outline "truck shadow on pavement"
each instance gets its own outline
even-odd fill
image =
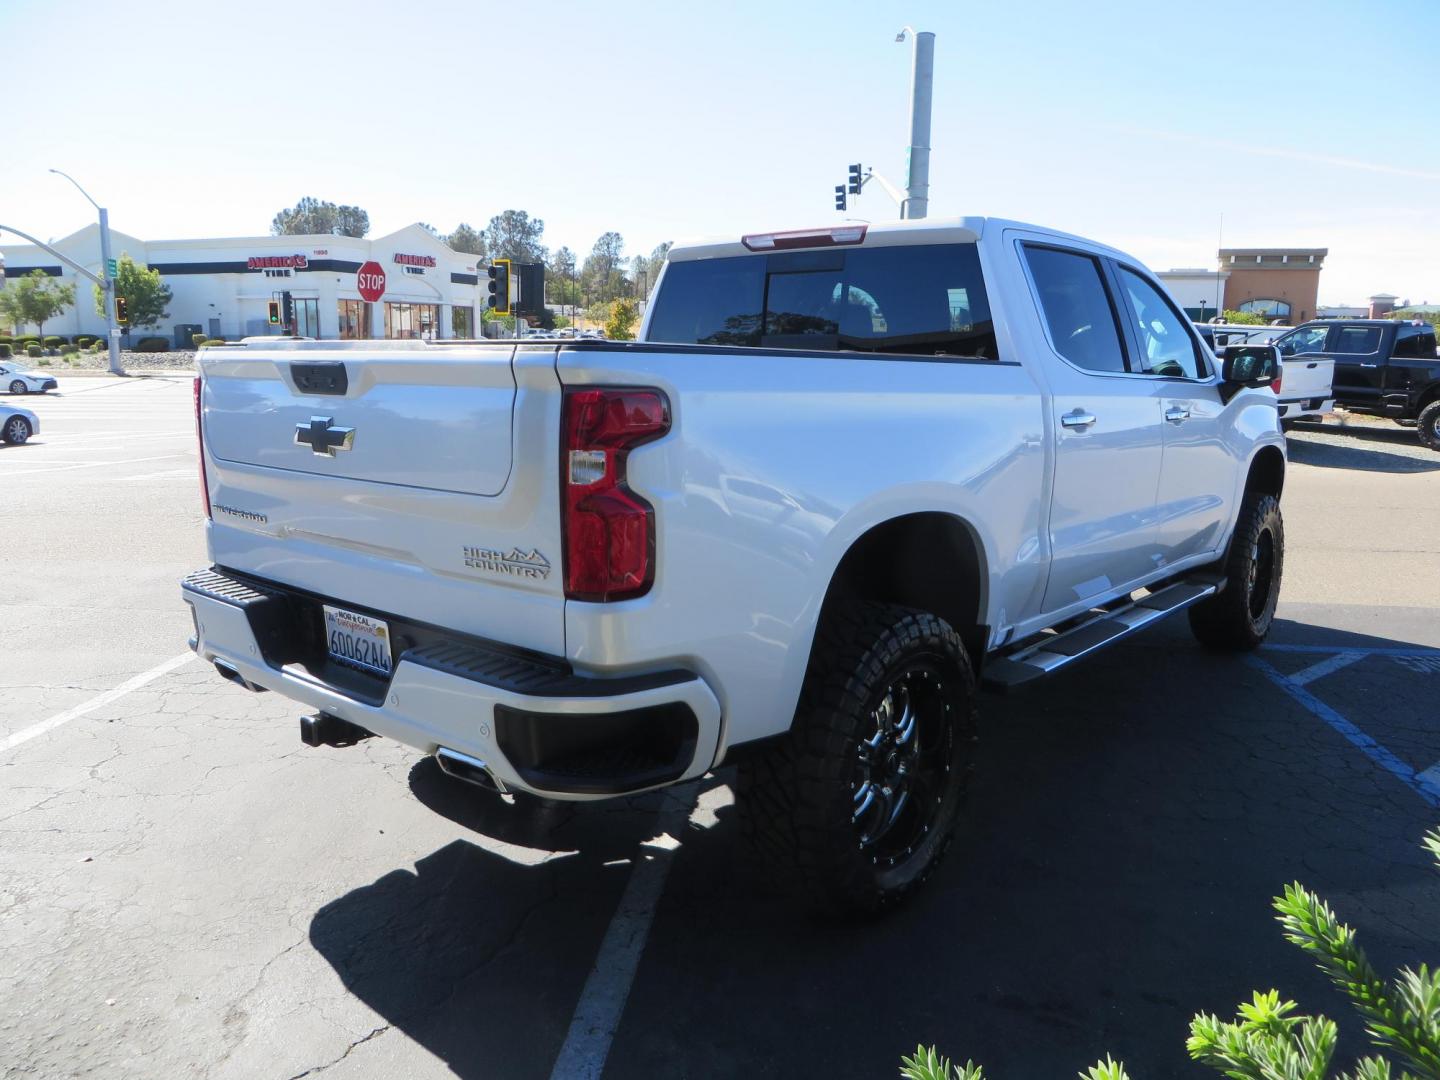
[[[1417,844],[1435,813],[1243,661],[1194,648],[1181,628],[1100,655],[1083,668],[1023,695],[982,698],[982,745],[969,807],[944,865],[915,901],[883,921],[858,923],[810,918],[749,871],[727,806],[715,827],[683,836],[604,1073],[607,1079],[667,1076],[894,1076],[900,1054],[932,1041],[950,1056],[973,1057],[997,1077],[1067,1076],[1111,1050],[1138,1076],[1203,1076],[1183,1050],[1188,1019],[1200,1009],[1228,1015],[1251,990],[1271,987],[1341,1021],[1341,1056],[1361,1050],[1358,1024],[1300,952],[1282,940],[1268,901],[1292,879],[1318,889],[1353,926],[1382,970],[1435,958],[1432,929],[1440,903],[1440,883]],[[448,779],[426,760],[412,770],[411,790],[426,805],[474,833],[325,906],[313,918],[310,940],[356,996],[463,1077],[547,1077],[639,845],[654,834],[659,796],[613,805],[514,807]],[[1290,641],[1312,634],[1342,649],[1392,648],[1405,644],[1289,624],[1280,629]],[[1420,701],[1429,687],[1418,674],[1403,689]],[[1321,658],[1297,653],[1289,668]],[[727,769],[705,783],[729,782]]]
[[[1394,473],[1419,473],[1440,470],[1440,454],[1421,446],[1413,428],[1386,429],[1362,426],[1314,425],[1297,425],[1287,437],[1287,453],[1290,461],[1318,467]],[[1323,435],[1347,440],[1342,442],[1329,439],[1307,439],[1305,435]],[[1399,447],[1409,453],[1393,453],[1381,447]]]
[[[419,802],[478,836],[475,844],[460,838],[416,862],[413,869],[398,869],[322,908],[311,921],[310,942],[338,973],[348,990],[463,1077],[546,1077],[566,1034],[570,1017],[641,845],[656,835],[659,812],[673,804],[674,796],[662,793],[598,804],[559,804],[524,798],[518,805],[444,775],[428,757],[413,767],[409,784]]]

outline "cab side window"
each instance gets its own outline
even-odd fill
[[[1098,372],[1126,372],[1125,357],[1114,312],[1096,259],[1088,255],[1026,244],[1024,248],[1025,257],[1037,290],[1041,309],[1055,350],[1068,361],[1079,367]]]
[[[1374,354],[1379,350],[1381,338],[1380,328],[1363,326],[1344,326],[1337,328],[1335,341],[1329,351],[1339,354],[1358,355]]]
[[[1282,337],[1275,343],[1283,356],[1290,356],[1323,353],[1331,327],[1323,325],[1298,329]]]
[[[1187,323],[1154,285],[1136,272],[1122,266],[1118,270],[1130,319],[1140,345],[1143,371],[1160,376],[1200,379],[1208,376],[1208,369],[1188,328]]]

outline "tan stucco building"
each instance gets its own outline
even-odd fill
[[[1329,249],[1273,248],[1219,250],[1219,269],[1229,275],[1225,278],[1223,309],[1251,312],[1295,326],[1316,316],[1319,275]]]

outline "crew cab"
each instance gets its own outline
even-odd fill
[[[1279,417],[1283,428],[1296,419],[1320,419],[1332,412],[1335,404],[1332,389],[1334,361],[1326,357],[1299,355],[1282,358],[1282,377],[1277,389]],[[1213,323],[1196,323],[1197,332],[1218,355],[1229,344],[1268,344],[1290,333],[1290,327]]]
[[[1419,320],[1366,319],[1318,320],[1304,324],[1276,341],[1288,371],[1293,360],[1333,360],[1335,403],[1351,411],[1389,417],[1405,425],[1416,424],[1421,444],[1440,451],[1440,360],[1437,356],[1435,327]]]
[[[1238,346],[1218,361],[1153,274],[1121,251],[1053,230],[997,219],[963,218],[754,234],[672,247],[637,341],[254,342],[206,347],[195,389],[209,564],[183,581],[198,653],[229,681],[303,702],[305,742],[340,745],[377,733],[433,755],[446,773],[493,790],[571,800],[598,799],[682,782],[734,761],[744,829],[780,872],[817,903],[873,911],[908,896],[941,858],[961,809],[972,762],[977,688],[1018,689],[1183,609],[1202,644],[1219,649],[1253,649],[1269,632],[1282,576],[1285,442],[1277,424],[1274,347]]]

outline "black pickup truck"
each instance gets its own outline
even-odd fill
[[[1417,425],[1421,443],[1440,452],[1440,359],[1437,355],[1435,327],[1427,322],[1379,319],[1320,320],[1304,324],[1274,341],[1284,358],[1306,355],[1334,358],[1333,392],[1336,404],[1352,411],[1389,417],[1400,423]]]

